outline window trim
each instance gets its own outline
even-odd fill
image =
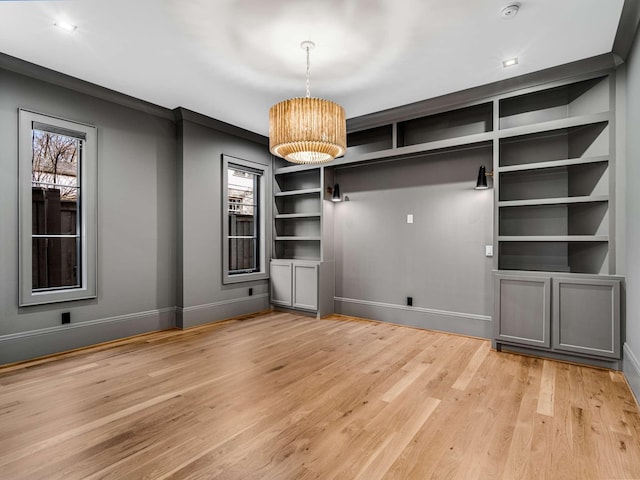
[[[270,238],[270,224],[267,220],[270,216],[271,209],[268,200],[270,196],[270,166],[260,163],[222,154],[221,183],[222,243],[222,284],[232,284],[265,279],[269,279],[268,264],[267,259],[269,255],[267,239]],[[228,173],[229,165],[237,165],[242,168],[255,171],[259,174],[259,209],[258,238],[259,260],[258,271],[250,273],[229,274],[229,249],[228,238],[229,234],[228,219],[229,202],[228,197]]]
[[[19,307],[94,298],[97,297],[97,162],[97,127],[38,113],[23,109],[18,109],[19,124],[18,128],[19,216]],[[80,175],[79,182],[81,194],[80,201],[80,224],[81,252],[79,260],[83,267],[81,271],[80,287],[47,290],[34,292],[32,288],[32,198],[31,184],[32,176],[32,128],[34,124],[50,126],[58,131],[76,132],[85,136],[85,141],[79,165]]]

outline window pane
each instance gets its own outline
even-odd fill
[[[31,179],[32,221],[32,235],[76,235],[79,231],[80,192],[78,178],[82,140],[76,137],[59,133],[53,133],[35,127],[32,131],[32,172]],[[32,238],[32,290],[40,290],[78,287],[80,273],[78,264],[81,242],[79,238],[48,238]]]
[[[258,174],[230,167],[228,171],[228,194],[230,210],[233,208],[244,213],[249,213],[244,210],[250,206],[255,205],[255,201],[256,183],[258,178]]]
[[[252,215],[248,215],[234,214],[230,213],[228,216],[229,223],[228,228],[228,236],[255,236],[255,217]]]
[[[37,185],[41,184],[56,185],[60,186],[62,199],[77,199],[77,189],[64,187],[78,187],[78,159],[82,141],[74,137],[37,130],[32,131],[32,147],[33,151],[32,162],[32,183]]]
[[[78,200],[77,195],[68,195],[65,199],[64,192],[60,188],[39,186],[32,186],[32,235],[39,235],[47,234],[56,235],[75,235],[77,231],[78,215]],[[72,190],[77,190],[74,186]]]
[[[67,287],[79,287],[78,279],[79,273],[78,259],[80,258],[80,240],[76,238],[33,238],[32,243],[32,286],[33,290]]]
[[[237,273],[242,273],[256,270],[256,254],[255,256],[256,239],[229,239],[229,267],[228,269],[230,274]]]

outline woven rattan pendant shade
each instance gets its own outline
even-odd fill
[[[318,98],[309,98],[304,97],[285,100],[271,107],[269,114],[269,128],[270,149],[271,153],[284,158],[290,162],[302,164],[319,164],[328,162],[345,153],[346,149],[346,125],[344,108],[334,102]]]
[[[310,94],[310,68],[309,51],[314,48],[315,44],[308,40],[302,42],[300,46],[306,53],[306,96],[287,100],[278,103],[271,107],[269,114],[269,143],[271,153],[294,163],[303,164],[322,164],[330,161],[346,152],[346,120],[344,108],[334,102],[318,98],[312,98]]]

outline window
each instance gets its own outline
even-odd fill
[[[96,297],[96,234],[97,136],[95,127],[85,125],[27,111],[19,110],[20,242],[20,305],[23,306]]]
[[[233,283],[267,278],[266,265],[266,222],[267,214],[266,209],[268,166],[224,155],[222,172],[223,184],[223,283]]]

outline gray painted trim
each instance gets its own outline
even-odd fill
[[[500,343],[497,349],[500,352],[516,353],[541,358],[546,358],[578,364],[587,365],[620,371],[623,363],[620,360],[608,359],[577,355],[555,351],[540,349],[523,345],[518,345],[506,343]]]
[[[346,303],[350,303],[364,305],[410,311],[425,313],[442,316],[461,318],[492,322],[492,316],[465,313],[439,310],[421,307],[409,306],[363,300],[340,297],[334,297],[335,301]]]
[[[469,314],[417,307],[410,307],[399,305],[345,298],[335,297],[335,313],[340,314],[418,328],[445,332],[488,339],[492,338],[493,328],[491,317],[483,315]]]
[[[14,333],[0,336],[0,343],[34,336],[47,335],[53,332],[64,331],[68,330],[93,326],[108,323],[135,320],[147,317],[158,316],[169,313],[175,313],[176,309],[174,306],[167,308],[140,312],[105,318],[92,320],[64,325],[60,325],[41,329]]]
[[[636,401],[640,407],[640,362],[631,349],[629,344],[625,342],[623,349],[623,371],[631,390],[635,397]]]
[[[261,295],[256,295],[233,299],[226,300],[205,304],[193,306],[189,307],[179,308],[182,312],[189,312],[210,309],[224,305],[228,305],[262,298],[267,298],[270,296],[267,294],[259,294]]]
[[[42,81],[73,90],[80,93],[88,95],[123,106],[166,119],[173,120],[174,116],[171,110],[110,89],[56,71],[0,52],[0,68]]]
[[[94,345],[150,332],[170,329],[175,327],[175,307],[171,307],[163,309],[153,310],[64,325],[0,336],[0,365],[10,363],[32,359]]]
[[[183,329],[199,325],[207,324],[229,319],[235,317],[267,310],[270,308],[268,294],[261,294],[199,305],[182,308],[178,307],[177,312],[176,323],[177,327]]]
[[[626,61],[628,55],[631,49],[640,20],[640,0],[625,0],[622,10],[620,20],[612,48],[613,54],[619,57],[622,61]]]
[[[269,253],[268,245],[272,237],[270,217],[272,217],[271,204],[272,193],[271,189],[273,178],[270,165],[260,163],[227,155],[221,154],[221,221],[222,243],[222,284],[228,284],[241,283],[269,279]],[[227,240],[229,236],[228,197],[228,171],[231,164],[258,174],[258,225],[259,232],[257,237],[259,241],[258,250],[259,268],[256,272],[232,275],[229,272],[229,244]]]
[[[27,110],[18,109],[19,127],[18,155],[19,165],[19,303],[20,307],[92,298],[97,297],[98,215],[98,156],[99,146],[98,129],[94,126]],[[82,153],[79,158],[80,192],[79,205],[81,254],[79,255],[80,269],[80,286],[72,288],[47,290],[35,293],[32,288],[32,162],[33,153],[32,142],[32,132],[35,123],[45,126],[51,126],[65,130],[78,137],[84,135]]]
[[[204,115],[181,107],[179,107],[173,110],[173,118],[176,122],[187,121],[238,137],[263,145],[268,146],[269,141],[268,137],[259,134],[225,122]]]
[[[448,94],[390,109],[385,110],[347,120],[347,131],[352,132],[414,118],[460,106],[486,97],[490,97],[562,79],[567,79],[588,73],[604,71],[614,68],[620,63],[611,52],[588,58],[496,82]]]

